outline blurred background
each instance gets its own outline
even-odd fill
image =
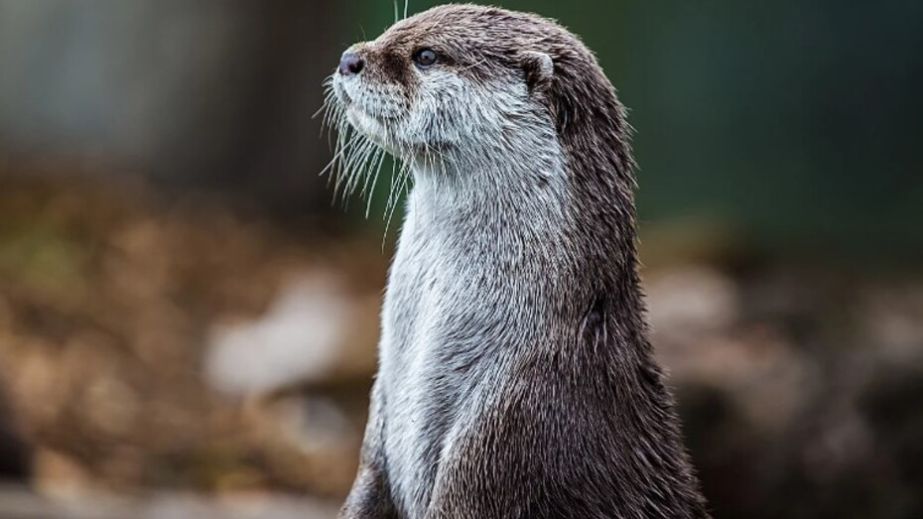
[[[385,233],[382,209],[388,186],[376,193],[368,220],[361,200],[336,204],[320,172],[332,155],[314,114],[322,104],[322,82],[349,43],[373,38],[395,19],[389,0],[232,1],[0,0],[0,481],[0,517],[332,517],[353,478],[374,368],[379,303],[396,231]],[[638,162],[641,247],[655,345],[676,389],[688,443],[716,518],[923,518],[923,153],[923,2],[884,0],[870,4],[822,0],[660,2],[497,0],[496,4],[552,16],[583,36],[630,107]],[[410,0],[410,14],[432,3]]]

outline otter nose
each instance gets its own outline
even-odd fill
[[[351,52],[345,52],[342,56],[339,66],[339,74],[346,76],[359,74],[364,67],[365,62],[357,53]]]

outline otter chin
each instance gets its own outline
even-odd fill
[[[347,120],[352,127],[359,131],[374,143],[386,149],[388,153],[396,154],[397,150],[389,144],[388,134],[389,134],[386,124],[375,117],[368,114],[361,109],[351,107],[346,110]]]
[[[391,185],[410,186],[404,222],[391,268],[382,311],[378,374],[374,382],[359,471],[341,515],[348,518],[697,518],[709,516],[682,441],[679,420],[647,337],[636,247],[633,162],[625,110],[592,53],[577,37],[555,22],[535,15],[472,5],[446,5],[399,21],[375,40],[350,46],[331,79],[327,119],[340,133],[332,168],[345,192],[374,188],[383,154],[390,153],[403,164]]]

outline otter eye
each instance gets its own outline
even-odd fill
[[[436,52],[431,49],[423,49],[416,52],[412,58],[416,65],[421,68],[427,68],[435,64],[438,60],[438,56]]]

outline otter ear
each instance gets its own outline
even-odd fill
[[[546,89],[551,84],[554,74],[554,64],[551,56],[543,52],[533,51],[523,51],[520,55],[520,62],[525,74],[526,82],[528,86],[530,93]]]

